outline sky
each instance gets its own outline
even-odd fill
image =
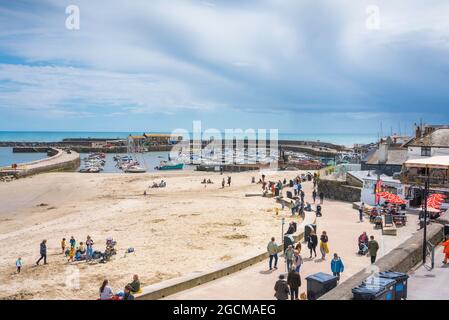
[[[259,0],[238,1],[140,0],[127,1],[105,0],[58,0],[16,1],[0,0],[0,130],[135,131],[170,131],[176,128],[192,129],[192,120],[201,120],[203,128],[275,128],[287,133],[379,133],[381,125],[384,132],[411,132],[413,123],[421,121],[434,124],[449,124],[449,0],[370,0]],[[79,10],[79,28],[73,28],[73,12],[65,9],[74,4]]]

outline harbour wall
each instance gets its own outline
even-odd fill
[[[403,272],[405,273],[409,271],[422,260],[423,244],[423,229],[417,233],[377,261],[374,266],[376,272],[391,271]],[[320,300],[350,300],[353,298],[352,289],[353,288],[361,284],[367,277],[371,275],[371,268],[369,267],[354,275],[321,297]],[[439,243],[443,240],[443,226],[440,224],[434,223],[436,224],[429,225],[427,230],[428,234],[427,238],[431,243],[435,245]]]
[[[80,157],[78,153],[74,152],[68,153],[60,149],[52,148],[48,148],[47,153],[50,157],[30,162],[25,163],[17,164],[17,169],[13,169],[10,167],[4,167],[0,168],[0,175],[4,176],[9,175],[19,178],[37,174],[45,172],[58,171],[67,171],[74,170],[78,168],[80,164]],[[38,151],[32,151],[35,152],[40,152]]]

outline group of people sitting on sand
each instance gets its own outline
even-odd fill
[[[114,290],[110,287],[109,282],[107,279],[104,280],[99,290],[99,300],[134,300],[134,294],[141,293],[141,286],[139,278],[137,274],[133,275],[133,281],[127,284],[122,292],[114,293]]]
[[[205,177],[201,183],[202,184],[213,184],[213,180],[212,182],[211,179],[207,179],[207,181]]]
[[[166,182],[163,180],[161,180],[160,183],[154,182],[153,183],[150,187],[151,188],[162,188],[166,187]]]

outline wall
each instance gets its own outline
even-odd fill
[[[421,147],[408,147],[408,159],[413,159],[426,158],[428,157],[422,157],[421,154]],[[431,148],[431,156],[449,156],[449,148]]]
[[[406,273],[419,263],[422,258],[423,231],[422,230],[378,260],[375,264],[379,272],[391,270]],[[370,275],[369,267],[354,275],[320,298],[320,300],[349,300],[353,298],[352,289],[357,286]],[[428,240],[435,244],[440,243],[443,238],[443,226],[439,224],[432,224],[427,228],[428,236]]]
[[[333,180],[329,180],[321,178],[318,183],[318,193],[323,192],[326,199],[331,199],[350,202],[356,202],[360,201],[361,195],[361,188],[347,185],[345,181]]]

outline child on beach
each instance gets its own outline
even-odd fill
[[[66,252],[65,251],[66,245],[66,238],[62,238],[61,243],[61,245],[62,253]]]
[[[21,271],[22,263],[21,257],[19,257],[16,261],[17,274],[18,273],[22,272]]]
[[[69,253],[69,257],[68,262],[72,262],[74,261],[75,251],[75,247],[73,246],[71,246]]]
[[[75,247],[76,245],[76,241],[74,237],[72,236],[71,235],[70,243],[71,247]]]

